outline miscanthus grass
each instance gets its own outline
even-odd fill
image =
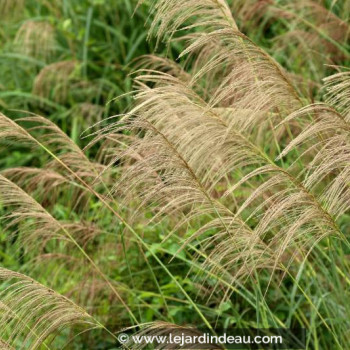
[[[21,273],[1,268],[0,277],[4,282],[0,290],[1,343],[5,349],[77,348],[87,346],[109,348],[115,344],[117,332],[124,327],[141,327],[142,334],[157,334],[160,326],[171,329],[188,325],[201,326],[213,331],[217,327],[306,327],[308,349],[347,349],[350,309],[349,297],[350,117],[350,74],[342,64],[349,61],[346,20],[338,15],[343,3],[336,2],[328,9],[319,2],[308,1],[303,9],[296,5],[273,2],[262,7],[253,1],[233,4],[220,0],[157,0],[152,3],[149,39],[182,49],[178,60],[152,55],[143,56],[134,64],[133,89],[127,96],[128,110],[108,118],[102,118],[101,108],[87,101],[74,105],[74,113],[79,113],[94,124],[83,135],[83,149],[53,121],[36,113],[17,111],[15,119],[0,113],[0,137],[2,145],[38,155],[39,165],[6,167],[0,174],[0,194],[5,252],[18,260]],[[79,74],[85,63],[78,60],[64,60],[46,64],[34,80],[33,93],[45,101],[61,104],[69,98],[72,86],[84,87],[86,82]],[[314,45],[303,48],[313,56],[293,70],[295,62],[283,61],[283,65],[249,37],[249,33],[258,38],[267,22],[281,13],[288,31],[273,42],[287,55],[292,48],[295,55],[300,54],[305,43]],[[50,28],[42,38],[44,53],[33,39],[45,25],[40,22],[28,22],[19,29],[15,42],[23,44],[23,54],[49,60],[54,51],[55,40]],[[329,69],[316,70],[321,63],[332,63],[333,74],[323,79],[322,87],[317,79]],[[245,24],[259,10],[261,18],[251,25]],[[292,47],[285,44],[289,37],[299,42]],[[301,72],[310,68],[304,79]]]

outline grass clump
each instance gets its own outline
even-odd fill
[[[211,330],[217,327],[300,327],[307,328],[307,349],[347,349],[350,310],[346,301],[349,295],[349,212],[350,202],[349,99],[348,49],[344,32],[336,33],[328,28],[348,26],[341,10],[346,4],[339,1],[329,6],[309,1],[304,11],[297,4],[245,2],[156,0],[150,3],[151,19],[149,41],[154,36],[164,55],[144,55],[134,63],[136,69],[128,81],[133,88],[114,105],[115,115],[103,118],[111,109],[101,107],[109,95],[118,91],[107,78],[111,67],[104,54],[110,47],[89,48],[91,28],[102,28],[112,44],[115,30],[93,15],[101,4],[88,5],[82,52],[74,57],[75,39],[66,37],[71,54],[41,65],[33,79],[32,97],[39,98],[31,113],[15,112],[0,115],[0,138],[3,145],[36,156],[23,163],[4,167],[0,179],[4,246],[3,277],[20,280],[12,287],[4,286],[1,293],[4,318],[15,305],[26,328],[9,325],[0,335],[5,346],[35,349],[49,347],[54,339],[60,347],[108,349],[117,346],[116,334],[123,327],[147,325],[143,332],[154,334],[159,324],[168,327],[193,325]],[[311,60],[289,62],[287,56],[301,52],[301,45],[310,39],[298,36],[299,30],[314,36]],[[23,36],[26,47],[22,54],[38,60],[29,39],[35,31],[26,29]],[[45,11],[61,14],[62,8],[44,5]],[[28,321],[25,314],[35,300],[33,319]],[[300,45],[283,43],[282,36],[299,40]],[[34,301],[27,301],[22,289],[30,288]],[[47,118],[40,115],[48,106],[56,111]],[[107,12],[113,4],[106,1],[100,15]],[[79,333],[79,328],[94,327],[94,332]],[[87,121],[93,125],[78,138]],[[180,50],[179,60],[172,60],[172,54]],[[78,118],[70,124],[61,122],[67,118]],[[129,63],[131,49],[122,62]],[[104,62],[102,68],[96,68],[101,57]],[[284,15],[277,22],[273,20],[277,14]],[[141,2],[137,10],[144,17]],[[6,269],[21,270],[23,275]],[[98,90],[102,99],[94,99]],[[101,80],[93,77],[103,72]],[[331,68],[320,63],[333,63]]]

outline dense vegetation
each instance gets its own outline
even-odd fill
[[[348,349],[350,314],[350,123],[349,21],[350,2],[346,0],[232,0],[160,0],[135,2],[130,0],[0,0],[1,29],[0,34],[0,167],[1,236],[0,343],[2,349],[112,349],[118,346],[116,335],[122,328],[151,322],[212,328],[234,327],[306,327],[308,349]]]

